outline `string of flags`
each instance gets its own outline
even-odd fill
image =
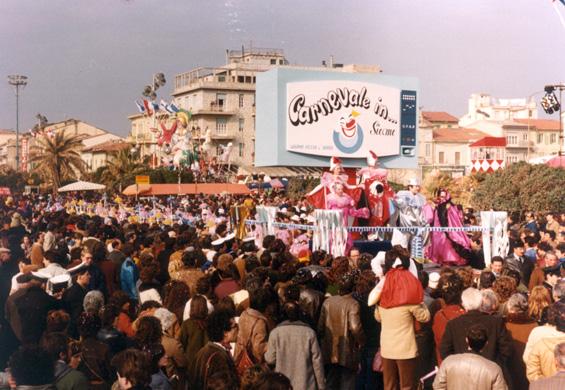
[[[182,111],[186,111],[187,110],[182,110],[177,107],[174,103],[168,103],[162,99],[159,103],[146,99],[141,100],[135,100],[135,104],[139,112],[146,115],[151,116],[155,113],[161,111],[166,112],[170,114],[175,114]]]

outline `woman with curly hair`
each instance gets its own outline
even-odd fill
[[[528,315],[534,319],[539,325],[543,325],[547,323],[547,309],[551,303],[551,298],[548,291],[545,287],[541,286],[535,286],[531,291],[528,301]]]
[[[183,320],[183,315],[184,309],[186,304],[190,298],[191,291],[188,286],[184,282],[176,280],[169,280],[163,288],[163,306],[176,315],[179,325]]]
[[[348,273],[351,269],[348,258],[344,256],[340,256],[335,258],[332,262],[331,267],[328,274],[329,284],[327,287],[327,292],[332,295],[338,295],[338,286],[339,282],[343,276]]]
[[[436,349],[436,354],[439,365],[441,363],[441,359],[439,347],[448,321],[458,317],[465,313],[465,311],[461,305],[461,295],[464,289],[464,281],[458,273],[444,273],[439,280],[437,289],[442,299],[442,308],[434,315],[432,328]]]
[[[138,349],[142,349],[147,346],[161,342],[163,334],[162,328],[160,320],[155,317],[151,316],[145,316],[140,318],[136,322],[137,326],[137,330],[134,337],[134,343]]]
[[[455,271],[461,278],[463,282],[464,288],[462,289],[466,289],[470,287],[474,287],[474,273],[472,268],[470,267],[460,267],[462,268],[457,268]]]
[[[512,295],[516,292],[517,286],[516,281],[512,278],[508,276],[500,276],[495,282],[493,286],[493,290],[496,294],[498,296],[500,305],[499,310],[499,314],[506,317],[507,311],[507,302]]]
[[[121,290],[117,290],[110,298],[108,304],[118,307],[120,310],[116,326],[117,330],[118,330],[124,333],[129,337],[133,337],[135,332],[133,328],[132,321],[129,313],[131,309],[131,301],[129,295],[125,292]]]

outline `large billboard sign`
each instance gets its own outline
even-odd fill
[[[341,157],[346,167],[363,167],[370,150],[378,155],[381,166],[387,168],[417,168],[417,107],[418,81],[414,78],[390,76],[377,73],[367,73],[283,67],[257,74],[256,95],[256,111],[255,166],[327,166],[329,156]]]
[[[348,158],[365,158],[371,150],[380,156],[398,155],[400,151],[400,89],[370,83],[351,81],[329,81],[296,82],[287,84],[286,89],[287,114],[286,127],[286,147],[288,151],[321,156],[334,156]]]

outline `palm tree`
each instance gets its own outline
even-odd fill
[[[54,193],[58,189],[63,181],[71,179],[76,179],[77,175],[85,174],[86,170],[86,164],[82,159],[80,153],[83,147],[82,141],[85,135],[66,135],[64,130],[56,132],[53,136],[44,135],[36,137],[36,145],[32,148],[31,155],[32,153],[31,161],[34,166],[36,171],[45,183],[51,184]]]
[[[129,148],[125,148],[118,151],[111,156],[107,161],[106,166],[102,167],[101,175],[100,177],[102,182],[112,188],[117,189],[121,192],[123,184],[133,180],[136,175],[141,174],[144,169],[144,167],[138,160],[136,155],[131,152]]]

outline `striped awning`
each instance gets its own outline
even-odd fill
[[[237,175],[240,176],[255,175],[260,174],[264,174],[271,177],[278,177],[283,178],[303,176],[312,176],[317,177],[322,175],[323,169],[318,167],[261,167],[243,166],[238,168]]]

